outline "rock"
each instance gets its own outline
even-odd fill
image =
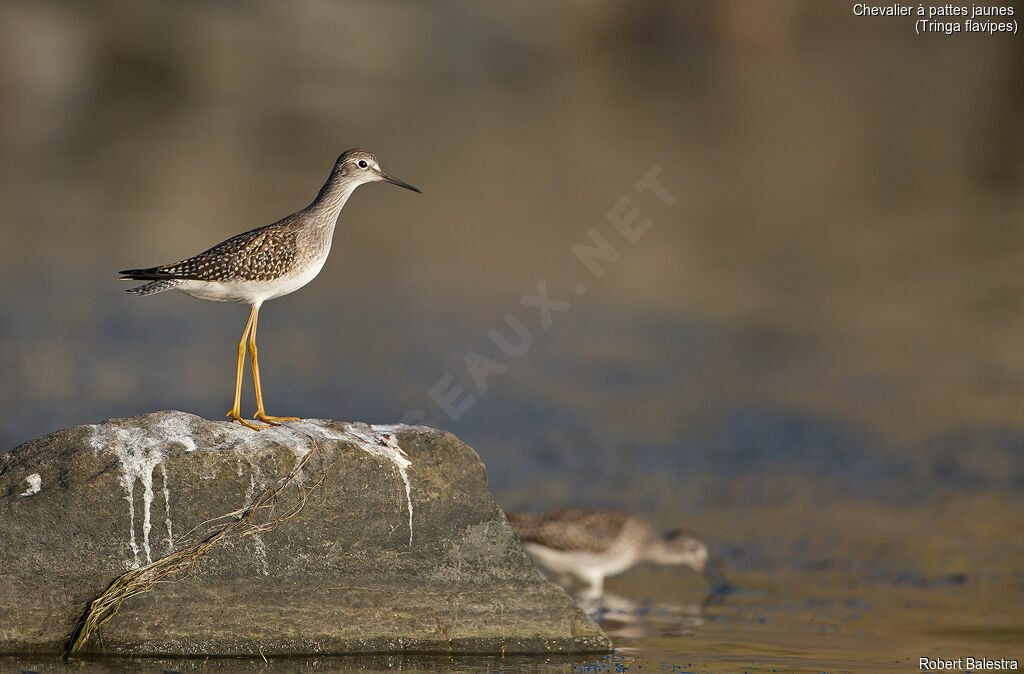
[[[384,426],[305,420],[257,432],[227,422],[214,422],[181,412],[167,411],[63,430],[20,446],[0,460],[0,653],[63,653],[90,606],[121,574],[123,589],[146,590],[129,598],[84,642],[81,652],[141,655],[283,655],[402,651],[493,652],[516,653],[610,651],[610,641],[564,592],[537,572],[488,490],[484,466],[474,451],[450,434],[423,427]]]

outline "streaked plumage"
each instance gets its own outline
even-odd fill
[[[293,215],[273,224],[248,231],[230,238],[199,254],[176,263],[146,269],[128,270],[121,273],[136,279],[219,281],[269,281],[283,276],[292,270],[297,256],[297,233],[302,227],[302,218]]]
[[[255,338],[259,309],[263,302],[291,293],[310,282],[321,270],[330,251],[333,234],[341,210],[356,187],[367,182],[386,181],[414,191],[419,190],[383,172],[373,154],[361,149],[349,149],[339,157],[328,179],[310,205],[274,223],[236,235],[195,256],[174,263],[147,268],[120,271],[122,280],[143,280],[149,282],[126,291],[139,297],[174,289],[201,299],[252,304],[249,321],[239,345],[234,408],[226,415],[253,429],[261,427],[240,418],[240,392],[246,340],[249,335],[249,350],[257,397],[256,418],[271,424],[295,418],[270,416],[265,413],[260,385]]]
[[[142,296],[160,293],[180,285],[184,281],[176,280],[157,280],[126,290],[127,293]]]
[[[575,508],[550,510],[541,512],[514,512],[506,514],[521,540],[561,551],[577,551],[595,553],[606,553],[621,536],[636,544],[641,543],[650,532],[643,522],[634,516],[624,512]]]
[[[607,510],[571,508],[534,512],[513,512],[506,515],[528,553],[540,564],[561,575],[572,575],[587,585],[583,595],[590,598],[602,595],[604,578],[622,572],[639,563],[682,564],[706,575],[715,587],[725,585],[708,563],[707,546],[694,535],[677,530],[661,536],[644,518],[632,514]]]

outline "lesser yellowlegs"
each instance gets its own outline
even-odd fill
[[[527,551],[539,564],[562,576],[574,576],[587,585],[582,593],[583,598],[592,599],[602,596],[604,579],[622,572],[641,562],[684,565],[704,575],[716,591],[729,587],[708,561],[708,547],[694,535],[678,530],[662,535],[648,522],[638,515],[606,510],[572,508],[533,512],[511,512],[506,515]]]
[[[373,154],[362,149],[349,149],[339,157],[328,179],[310,205],[274,223],[234,236],[199,254],[176,263],[143,269],[133,269],[120,271],[122,280],[145,280],[150,282],[126,291],[141,296],[175,289],[197,298],[218,301],[249,303],[252,308],[238,348],[234,405],[226,416],[250,428],[258,429],[267,427],[244,420],[239,412],[244,359],[247,339],[257,403],[255,418],[268,424],[298,419],[294,417],[274,417],[266,414],[261,389],[256,346],[256,334],[259,309],[264,301],[291,293],[310,282],[320,272],[330,251],[333,234],[341,210],[352,193],[359,185],[370,182],[385,181],[418,192],[416,188],[383,172]]]

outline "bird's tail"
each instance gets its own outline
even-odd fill
[[[181,280],[155,280],[133,288],[128,289],[124,292],[140,296],[144,296],[159,293],[173,288],[181,283]]]

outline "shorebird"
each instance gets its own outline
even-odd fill
[[[364,183],[385,181],[419,193],[418,189],[383,172],[373,153],[353,147],[339,156],[329,177],[312,203],[306,207],[274,223],[236,235],[197,255],[175,263],[143,269],[131,269],[120,271],[120,280],[145,280],[149,282],[125,292],[143,296],[174,289],[200,299],[251,304],[252,308],[238,348],[234,404],[227,416],[247,427],[258,430],[268,426],[247,421],[239,413],[244,360],[247,340],[257,402],[256,419],[272,426],[284,421],[296,421],[298,417],[274,417],[266,413],[263,401],[257,357],[256,336],[259,310],[263,302],[294,292],[308,283],[320,272],[330,251],[333,233],[341,210],[354,190]]]
[[[507,516],[527,552],[541,565],[559,574],[564,580],[568,576],[574,576],[587,585],[581,594],[586,600],[602,597],[605,577],[618,574],[641,562],[671,565],[683,565],[703,574],[716,593],[727,589],[728,585],[709,563],[707,546],[692,534],[677,530],[661,535],[644,519],[636,515],[615,511],[575,508],[535,512],[510,512]]]

